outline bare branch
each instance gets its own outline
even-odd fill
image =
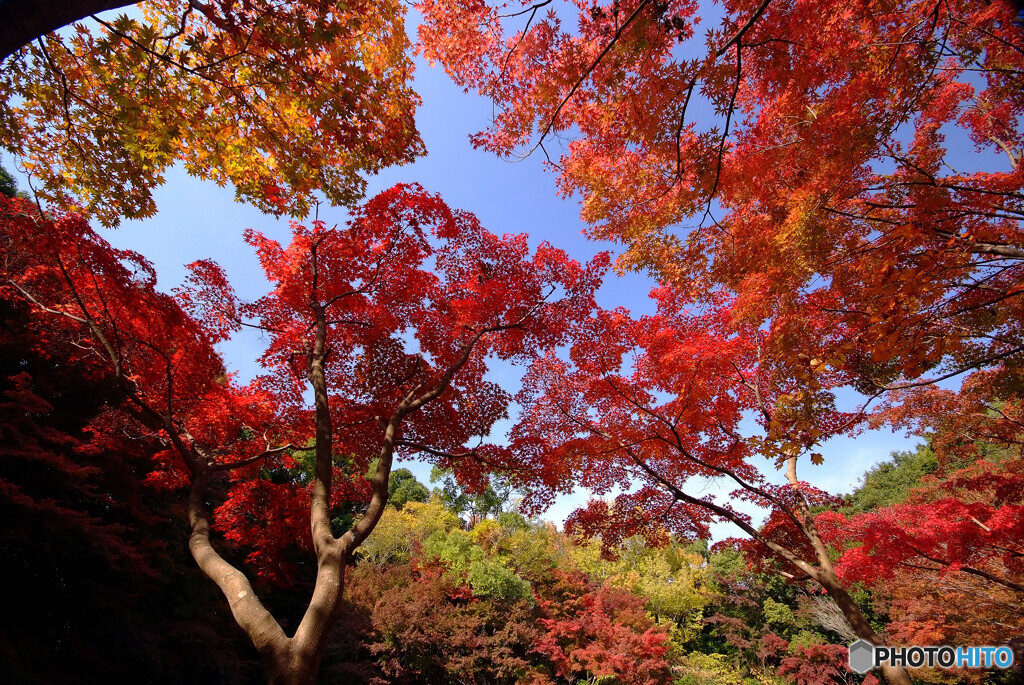
[[[211,471],[225,471],[244,467],[253,464],[270,457],[295,448],[295,446],[290,443],[279,447],[269,449],[249,458],[235,462],[226,463],[222,462],[208,465]]]

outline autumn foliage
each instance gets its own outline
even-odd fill
[[[553,449],[561,457],[548,467],[602,492],[621,487],[614,505],[597,501],[571,523],[616,538],[644,531],[700,532],[710,519],[729,519],[754,541],[747,549],[794,578],[813,577],[834,596],[862,638],[877,639],[837,577],[811,508],[840,505],[798,477],[797,460],[822,461],[819,443],[873,424],[937,432],[936,450],[963,456],[979,441],[1019,445],[1022,139],[1020,124],[1024,43],[1013,3],[730,2],[715,11],[696,2],[524,3],[521,10],[480,3],[422,2],[421,50],[463,85],[494,100],[497,114],[473,143],[502,156],[543,153],[564,195],[578,195],[591,235],[623,243],[620,267],[648,271],[660,279],[658,315],[635,320],[620,312],[599,313],[565,359],[545,358],[526,384],[522,447],[534,459]],[[717,475],[736,488],[729,496],[768,508],[767,524],[755,529],[725,501],[695,495],[686,482]],[[751,460],[758,454],[785,468],[789,488],[764,485]],[[838,412],[835,396],[844,387],[864,394],[861,406]],[[967,521],[963,503],[934,504],[932,515]],[[934,385],[959,376],[964,382],[959,392]],[[759,431],[740,424],[740,415],[760,423]],[[938,524],[930,533],[940,540],[949,527]],[[558,488],[553,475],[541,499]]]
[[[510,395],[485,378],[488,357],[528,362],[538,350],[560,343],[573,320],[589,312],[605,259],[584,267],[545,244],[531,254],[524,236],[497,237],[485,231],[472,215],[454,211],[416,186],[398,186],[362,206],[345,229],[295,225],[287,248],[253,231],[247,234],[275,287],[269,295],[249,305],[236,302],[218,266],[200,262],[177,298],[157,292],[152,267],[139,255],[110,248],[78,214],[42,215],[28,201],[4,199],[5,297],[29,308],[34,326],[79,340],[70,355],[97,362],[111,377],[118,393],[91,427],[101,435],[126,424],[148,432],[163,446],[153,457],[158,469],[147,478],[158,487],[189,490],[190,548],[201,569],[229,596],[235,620],[248,632],[272,674],[296,678],[291,653],[302,653],[298,672],[314,675],[340,600],[344,568],[353,551],[374,528],[388,498],[388,475],[395,454],[424,455],[473,483],[494,467],[511,468],[506,450],[481,443],[495,421],[505,416]],[[215,547],[214,530],[222,532],[228,553],[240,546],[259,577],[288,582],[292,570],[280,557],[293,539],[319,559],[313,600],[295,638],[288,637],[256,598],[250,580]],[[271,336],[263,362],[269,373],[240,388],[225,373],[213,346],[241,324],[245,316]],[[370,501],[364,515],[346,529],[337,529],[339,508],[347,500]],[[313,388],[314,408],[307,408],[303,393],[307,383]],[[298,463],[304,450],[314,452],[306,470]],[[374,461],[370,481],[360,479]],[[220,499],[211,512],[209,497]]]
[[[941,478],[931,475],[929,482],[914,490],[905,502],[848,518],[836,513],[822,514],[819,518],[822,527],[839,546],[854,541],[860,544],[846,552],[840,560],[843,575],[853,580],[871,580],[891,574],[898,568],[919,565],[920,570],[931,570],[942,574],[958,570],[1022,591],[1021,578],[1024,569],[1019,542],[1024,536],[1024,511],[1021,507],[1021,460],[1011,459],[997,464],[984,460]]]
[[[248,2],[156,0],[109,20],[82,21],[58,33],[38,38],[4,60],[0,76],[0,141],[38,181],[40,197],[82,208],[107,225],[116,225],[124,218],[144,218],[157,212],[151,190],[163,183],[167,167],[181,163],[190,175],[233,186],[237,196],[275,214],[305,215],[316,191],[324,194],[333,204],[352,205],[366,192],[363,174],[412,160],[423,151],[412,117],[419,99],[408,85],[412,71],[400,2],[336,4],[320,0]]]
[[[223,601],[187,555],[183,504],[179,495],[166,495],[146,485],[146,477],[160,467],[152,457],[163,449],[152,430],[110,409],[124,401],[115,378],[105,361],[82,347],[81,331],[46,320],[8,284],[0,294],[0,488],[2,574],[19,587],[6,600],[0,646],[8,678],[15,682],[128,680],[167,683],[205,682],[226,684],[225,673],[244,681],[260,670],[227,616],[207,611]],[[4,260],[26,267],[11,248],[20,232],[3,230]],[[12,208],[31,209],[27,202],[8,204],[4,201],[3,226],[10,228]],[[89,245],[82,244],[82,255],[88,255]]]
[[[926,476],[903,502],[847,517],[837,513],[821,514],[818,519],[824,534],[841,554],[837,564],[840,575],[849,581],[857,582],[875,592],[875,603],[889,614],[888,635],[901,644],[948,644],[1003,643],[1018,621],[1016,606],[1024,592],[1021,497],[1020,460],[1010,457],[998,461],[980,460],[964,468]],[[976,682],[981,675],[962,670],[960,678]]]
[[[615,678],[618,682],[636,684],[662,681],[666,678],[667,665],[664,657],[667,650],[667,635],[655,628],[644,611],[644,601],[626,590],[606,587],[589,589],[580,577],[563,576],[560,580],[564,587],[555,587],[561,597],[543,602],[541,624],[547,630],[534,649],[549,659],[554,666],[554,675],[569,681],[589,676]]]
[[[501,517],[508,525],[487,518],[467,533],[453,528],[435,513],[442,503],[438,499],[388,517],[416,520],[410,531],[414,547],[407,563],[359,565],[353,575],[351,600],[355,608],[367,611],[366,640],[380,670],[389,682],[442,682],[456,678],[471,683],[571,683],[586,679],[613,679],[625,683],[657,683],[670,681],[668,654],[670,643],[667,625],[654,622],[647,598],[586,572],[566,546],[572,542],[552,528],[526,522],[519,516]],[[694,592],[692,588],[680,588],[680,593]]]
[[[95,511],[97,472],[84,457],[132,469],[163,497],[182,497],[194,560],[220,590],[276,682],[313,682],[353,564],[368,637],[380,671],[394,680],[443,680],[464,672],[481,682],[722,680],[737,678],[732,658],[795,683],[847,682],[842,640],[998,643],[1019,626],[1024,508],[1021,459],[1024,260],[1024,32],[1014,3],[784,0],[626,0],[517,3],[422,0],[418,50],[457,82],[495,102],[494,117],[471,142],[502,157],[542,154],[563,195],[579,197],[589,235],[621,244],[618,267],[655,276],[654,314],[594,305],[607,254],[583,266],[546,242],[532,249],[526,236],[497,236],[417,185],[398,185],[357,207],[343,226],[293,223],[287,242],[246,231],[271,286],[267,296],[241,303],[219,265],[200,260],[174,295],[161,292],[145,257],[107,245],[72,204],[109,225],[155,211],[150,192],[171,164],[226,185],[267,212],[305,215],[318,191],[334,204],[354,205],[366,186],[360,174],[419,155],[402,7],[397,2],[160,2],[126,16],[40,38],[4,61],[0,80],[0,137],[61,210],[0,198],[2,304],[25,329],[26,371],[7,365],[2,387],[11,460],[53,470],[62,496],[0,472],[6,505],[86,532],[126,566],[149,549]],[[470,495],[486,492],[496,471],[523,492],[528,515],[581,485],[597,496],[566,521],[572,534],[598,537],[605,557],[709,536],[711,523],[731,522],[746,538],[723,542],[706,563],[751,565],[718,573],[718,611],[701,601],[664,601],[683,564],[649,560],[600,578],[536,550],[485,519],[469,532],[389,510],[392,465],[398,458],[424,459]],[[870,428],[903,429],[928,439],[937,468],[882,506],[859,507],[802,479],[797,465],[824,463],[826,441]],[[262,375],[244,387],[227,373],[215,347],[244,325],[263,331]],[[99,399],[62,431],[49,423],[64,410],[46,384],[69,372],[103,387]],[[276,618],[256,593],[305,582],[311,599],[290,623]],[[527,367],[517,395],[490,379],[494,359]],[[904,668],[879,672],[892,685],[911,682]],[[513,417],[508,443],[492,433]]]
[[[978,367],[997,367],[1001,398],[1018,369],[1021,200],[1021,36],[1013,2],[976,3],[726,3],[715,26],[695,2],[578,3],[557,11],[545,2],[512,13],[484,4],[420,3],[427,21],[420,31],[424,54],[440,61],[456,81],[495,100],[499,114],[473,142],[504,156],[544,147],[564,193],[582,195],[582,214],[596,236],[620,240],[627,248],[621,266],[651,270],[694,302],[713,304],[723,291],[736,296],[736,325],[793,319],[792,339],[805,338],[804,319],[820,334],[806,342],[818,364],[850,375],[848,382],[870,395],[906,386],[932,371],[944,378]],[[557,158],[546,146],[563,133],[571,137]],[[791,346],[771,353],[794,358],[808,352]],[[966,151],[973,149],[983,163],[976,169]]]

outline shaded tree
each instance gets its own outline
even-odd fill
[[[155,492],[143,483],[153,468],[152,455],[162,449],[157,439],[131,421],[120,421],[106,409],[122,399],[115,379],[101,359],[82,354],[77,331],[41,325],[25,302],[11,296],[10,285],[0,286],[0,566],[0,572],[18,587],[6,597],[0,629],[0,653],[10,682],[67,682],[98,683],[118,680],[173,684],[257,682],[260,664],[224,611],[216,611],[221,599],[190,560],[181,532],[188,525],[179,498]]]

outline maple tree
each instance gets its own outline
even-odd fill
[[[489,128],[473,138],[474,143],[504,156],[539,148],[558,134],[570,138],[558,159],[548,157],[564,194],[582,193],[583,215],[594,235],[625,242],[624,267],[650,268],[699,297],[724,286],[761,299],[760,312],[794,299],[822,273],[841,281],[825,291],[850,298],[849,319],[876,325],[869,339],[875,346],[914,336],[918,349],[900,349],[902,371],[913,376],[936,362],[932,355],[966,354],[971,335],[943,333],[943,326],[1000,302],[999,323],[1014,319],[1012,290],[1020,257],[1022,36],[1012,3],[859,2],[853,5],[759,1],[723,3],[721,24],[697,35],[705,7],[692,2],[573,2],[557,13],[552,2],[528,3],[518,12],[484,3],[422,2],[421,51],[440,62],[456,82],[492,98],[499,108]],[[965,160],[951,149],[960,137],[1005,159],[986,158],[983,171],[957,170]],[[1011,340],[988,340],[988,349],[969,354],[975,361],[1015,350]],[[969,331],[981,333],[996,323],[974,321]],[[992,290],[965,287],[975,279],[992,283]],[[576,28],[565,26],[576,13]]]
[[[899,566],[942,573],[958,571],[1023,594],[1024,552],[1020,544],[1024,537],[1024,489],[1021,482],[1023,465],[1020,459],[1009,459],[997,465],[983,460],[941,478],[930,476],[904,502],[849,517],[831,511],[818,516],[819,525],[829,542],[841,548],[852,542],[858,543],[856,547],[846,550],[838,562],[844,575],[855,580],[873,580],[892,574]]]
[[[783,659],[780,665],[779,673],[786,676],[795,685],[845,684],[851,682],[846,648],[838,645],[815,645],[800,649],[797,655]]]
[[[697,28],[704,8],[695,2],[617,1],[574,4],[566,11],[579,14],[577,31],[546,1],[512,11],[482,3],[419,3],[427,22],[421,28],[421,51],[442,63],[456,81],[493,99],[499,108],[490,127],[473,138],[474,143],[504,156],[534,150],[560,135],[570,138],[559,157],[548,156],[564,194],[582,194],[582,215],[594,236],[624,242],[623,268],[649,269],[700,302],[710,302],[723,290],[740,297],[739,317],[765,322],[786,311],[831,318],[835,332],[811,357],[854,374],[854,385],[871,394],[904,387],[933,370],[941,380],[983,366],[1017,377],[1022,349],[1020,334],[1022,151],[1024,36],[1012,3],[861,2],[851,6],[831,3],[725,2],[720,26],[709,28],[700,44]],[[979,171],[960,149],[972,145],[984,160]]]
[[[614,678],[617,682],[639,685],[645,683],[663,682],[669,676],[665,657],[668,647],[667,634],[653,623],[643,610],[644,600],[622,589],[605,585],[599,588],[587,587],[585,577],[563,575],[555,598],[543,601],[541,622],[546,632],[537,643],[536,650],[547,657],[554,666],[554,675],[570,682],[592,676]]]
[[[901,644],[960,644],[1003,643],[1016,626],[1019,603],[1024,595],[1024,557],[1021,502],[1021,459],[1011,456],[996,462],[981,459],[961,469],[924,476],[904,500],[848,517],[832,511],[817,516],[822,536],[839,551],[837,573],[849,582],[858,582],[869,588],[889,618],[887,629],[890,639]],[[966,682],[980,682],[981,674],[961,671],[956,676]]]
[[[134,420],[164,442],[150,480],[156,486],[188,489],[189,549],[200,568],[224,593],[234,618],[254,643],[273,682],[312,682],[340,605],[346,565],[387,508],[391,464],[396,454],[419,455],[459,474],[464,482],[483,484],[490,469],[516,467],[507,449],[483,443],[494,422],[505,416],[510,395],[485,378],[488,357],[527,363],[541,350],[560,343],[572,322],[590,311],[606,257],[583,267],[545,243],[531,254],[524,236],[497,237],[485,231],[471,214],[454,211],[419,187],[399,185],[363,204],[344,228],[293,225],[292,243],[285,247],[252,230],[246,233],[274,287],[270,294],[251,304],[237,303],[222,270],[211,262],[194,263],[192,279],[174,297],[155,291],[153,269],[139,254],[110,248],[78,214],[42,215],[27,200],[3,200],[4,295],[28,304],[40,326],[64,327],[80,338],[77,354],[106,364],[125,399],[92,425],[101,434],[112,421]],[[247,548],[251,565],[267,580],[286,579],[289,570],[278,563],[281,540],[293,540],[316,556],[316,579],[309,605],[291,637],[260,602],[248,577],[217,550],[214,529],[229,543]],[[266,332],[270,341],[261,361],[269,373],[240,388],[225,372],[213,346],[241,324],[244,316]],[[361,516],[346,530],[335,530],[331,516],[345,499],[369,500]],[[353,473],[366,473],[371,461],[377,464],[369,480],[346,476],[338,466],[338,451],[346,455]],[[300,457],[312,451],[311,474],[300,478]],[[218,487],[227,492],[211,514],[209,499]],[[313,392],[312,412],[302,398],[307,387]]]
[[[0,292],[0,531],[2,576],[16,581],[18,592],[9,595],[0,629],[0,647],[8,679],[19,682],[62,681],[99,682],[112,679],[165,683],[242,681],[258,672],[260,666],[226,612],[209,612],[207,606],[220,606],[220,595],[188,558],[181,532],[185,521],[179,495],[155,492],[143,482],[153,467],[152,454],[163,449],[154,435],[131,420],[120,420],[106,409],[122,399],[111,369],[102,358],[82,351],[80,330],[43,321],[5,282]],[[0,229],[3,260],[17,260],[6,229]]]
[[[616,353],[599,350],[594,339],[579,345],[570,361],[538,372],[536,427],[558,426],[564,454],[575,454],[563,474],[604,491],[637,477],[646,486],[622,496],[613,507],[579,515],[584,529],[602,520],[625,532],[665,519],[671,530],[699,532],[711,514],[747,526],[735,510],[707,508],[681,489],[686,477],[719,473],[741,486],[736,495],[756,499],[773,511],[763,529],[744,528],[763,556],[811,562],[831,580],[836,575],[810,515],[810,505],[837,505],[796,479],[795,460],[829,437],[864,425],[865,414],[834,411],[833,391],[847,385],[885,403],[872,420],[924,430],[945,427],[946,448],[969,453],[975,440],[1019,445],[1022,293],[1022,136],[1024,37],[1012,3],[856,2],[724,2],[710,29],[698,31],[710,7],[687,1],[617,0],[606,2],[496,4],[422,2],[421,50],[460,83],[494,100],[497,114],[473,144],[505,156],[542,151],[564,195],[578,194],[591,235],[622,242],[621,268],[649,270],[663,282],[663,299],[718,327],[714,339],[694,330],[695,324],[626,321],[602,326],[603,339],[622,341]],[[787,468],[790,491],[766,489],[749,460],[758,453]],[[760,418],[765,433],[756,440],[740,439],[736,421],[743,411]],[[658,336],[677,338],[685,354],[661,352]],[[966,374],[961,392],[936,388],[934,383]],[[580,380],[571,391],[555,387],[554,377],[567,372]],[[723,362],[745,344],[750,352],[731,369]],[[835,599],[858,626],[838,592]],[[961,151],[973,146],[978,164]]]
[[[487,5],[423,2],[422,52],[442,63],[457,82],[490,97],[500,106],[491,126],[472,140],[503,156],[535,149],[561,134],[571,139],[558,159],[548,158],[564,194],[582,194],[582,214],[594,236],[625,243],[622,268],[647,268],[698,301],[710,302],[723,290],[739,297],[738,317],[761,322],[789,312],[830,318],[836,335],[821,340],[812,358],[855,375],[852,384],[871,395],[991,366],[1003,392],[1018,373],[1021,354],[1020,318],[1022,183],[1021,80],[1024,39],[1013,3],[833,3],[725,2],[720,27],[708,28],[701,46],[696,31],[704,8],[694,2],[634,2],[578,3],[578,31],[563,26],[565,16],[543,1],[516,13]],[[985,161],[977,171],[960,149],[972,145]]]
[[[9,48],[0,71],[0,141],[35,181],[41,198],[82,208],[107,225],[117,225],[122,218],[143,218],[156,212],[151,190],[162,183],[165,169],[178,162],[193,176],[235,186],[236,196],[274,214],[306,215],[317,191],[334,204],[351,205],[365,193],[363,173],[410,161],[424,151],[412,118],[419,100],[409,85],[412,72],[402,4],[394,0],[339,4],[322,0],[238,2],[231,0],[153,0],[111,20],[96,18]],[[92,12],[126,3],[86,3],[62,16],[68,20],[89,19]]]
[[[454,579],[437,574],[420,574],[407,567],[389,568],[388,591],[372,598],[371,615],[374,633],[370,640],[370,652],[378,656],[380,667],[388,682],[407,683],[460,681],[470,683],[518,683],[531,668],[530,650],[537,633],[529,602],[523,601],[509,602],[493,598],[475,598]]]
[[[580,328],[565,358],[550,352],[529,369],[517,400],[524,410],[512,433],[512,447],[520,454],[535,485],[526,499],[528,505],[543,508],[557,492],[566,492],[578,482],[600,495],[619,490],[612,503],[597,498],[568,518],[566,527],[585,534],[600,534],[603,544],[612,545],[637,534],[657,545],[669,534],[707,539],[711,521],[730,521],[748,536],[749,554],[782,562],[785,576],[818,584],[835,601],[857,636],[880,645],[881,640],[836,573],[829,547],[818,531],[814,508],[838,506],[840,500],[799,480],[796,470],[799,454],[863,421],[862,413],[837,411],[832,392],[848,382],[848,376],[823,368],[804,355],[802,366],[789,363],[790,355],[774,355],[774,349],[793,345],[785,319],[766,330],[754,325],[735,331],[732,304],[724,300],[702,312],[692,310],[689,300],[670,287],[656,289],[658,313],[633,320],[624,310],[600,311]],[[773,485],[755,464],[755,457],[767,458],[769,465],[785,466],[787,485]],[[769,510],[769,519],[759,528],[734,505],[744,500]],[[734,490],[724,500],[703,492],[705,479],[716,478]],[[882,671],[892,682],[906,682],[906,672],[897,668]],[[761,429],[752,433],[741,423],[748,414],[756,417]],[[813,349],[815,337],[806,330],[802,340]]]

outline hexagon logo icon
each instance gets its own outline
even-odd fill
[[[851,644],[849,648],[849,663],[851,670],[860,673],[865,673],[874,666],[874,647],[868,642],[861,639]]]

